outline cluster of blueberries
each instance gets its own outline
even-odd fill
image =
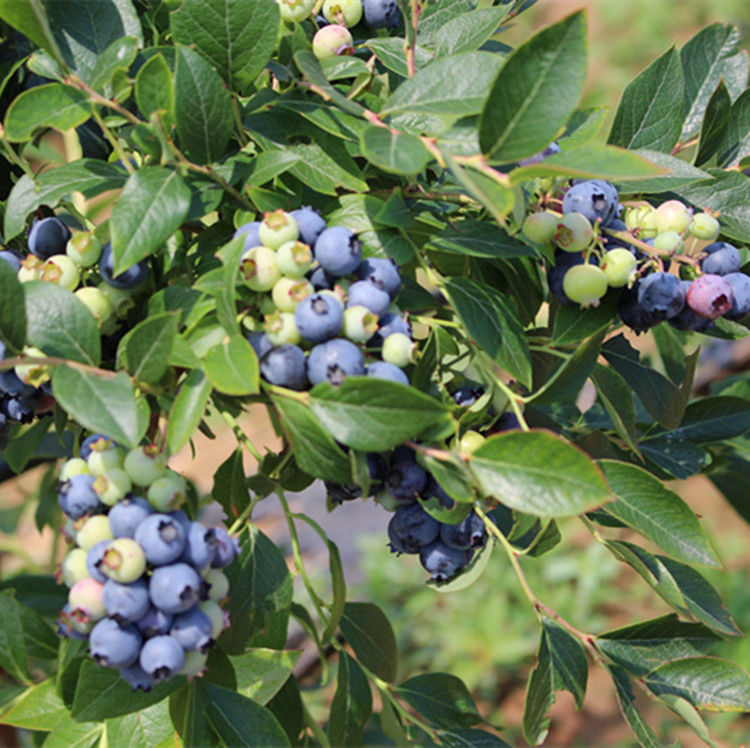
[[[669,200],[655,208],[649,205],[629,207],[622,221],[618,192],[614,186],[600,179],[575,182],[566,192],[562,201],[562,215],[547,211],[532,213],[524,221],[523,232],[534,243],[555,247],[555,262],[547,271],[548,284],[552,294],[564,305],[597,306],[610,288],[622,289],[618,304],[618,313],[623,322],[637,332],[642,332],[665,320],[680,330],[706,331],[719,316],[738,321],[750,313],[750,277],[741,272],[742,254],[735,246],[718,240],[721,225],[711,213],[695,214],[678,200]],[[648,248],[628,241],[628,235],[652,247],[656,252],[649,254]],[[672,258],[679,262],[679,275],[669,272]],[[665,264],[659,257],[668,257]]]
[[[325,380],[337,386],[348,376],[363,375],[391,380],[408,386],[409,380],[403,368],[411,362],[414,348],[410,325],[393,303],[401,288],[399,269],[389,258],[362,258],[362,244],[351,230],[341,226],[328,226],[319,213],[307,206],[289,213],[279,210],[265,214],[263,220],[250,222],[237,229],[235,236],[243,238],[245,248],[240,263],[240,279],[257,294],[257,305],[264,318],[263,328],[252,331],[247,337],[259,357],[261,375],[272,384],[300,391]]]
[[[64,532],[74,545],[62,562],[59,576],[69,588],[68,602],[61,613],[57,628],[61,635],[88,641],[91,656],[102,666],[116,668],[133,688],[146,691],[177,674],[196,676],[204,671],[208,649],[229,622],[221,604],[228,596],[229,582],[223,571],[237,556],[237,543],[223,527],[209,527],[191,520],[180,506],[185,501],[186,483],[183,477],[167,468],[163,454],[153,445],[135,448],[124,454],[113,440],[96,433],[83,441],[79,456],[68,460],[61,468],[58,502],[68,521]]]
[[[74,292],[76,296],[92,313],[104,333],[109,334],[115,329],[118,318],[122,318],[134,305],[130,294],[144,284],[148,274],[148,265],[145,260],[114,276],[114,259],[110,242],[103,246],[94,233],[87,231],[76,231],[73,235],[67,225],[57,216],[34,219],[27,238],[28,253],[24,258],[9,250],[0,251],[0,258],[12,266],[21,282],[36,280],[51,282]]]

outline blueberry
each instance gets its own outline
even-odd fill
[[[682,310],[676,315],[669,320],[670,324],[677,329],[685,331],[692,331],[703,332],[707,329],[712,326],[711,320],[699,315],[686,303]],[[682,280],[681,282],[686,294],[692,284],[690,280]]]
[[[183,527],[176,521],[165,514],[157,513],[149,516],[137,527],[134,536],[135,541],[141,546],[148,562],[154,565],[162,566],[177,560],[183,552],[186,542],[186,536]]]
[[[326,221],[321,217],[320,213],[309,206],[303,206],[302,208],[292,211],[291,214],[297,222],[300,240],[309,246],[313,246],[316,239],[326,228]]]
[[[73,520],[77,520],[86,515],[96,513],[104,509],[94,488],[96,477],[89,474],[80,474],[70,478],[61,485],[58,496],[58,503],[63,512]]]
[[[564,194],[562,209],[565,214],[574,212],[583,214],[593,225],[598,219],[602,226],[608,226],[611,221],[619,217],[620,209],[618,191],[613,185],[602,180],[586,180],[575,184]]]
[[[427,474],[420,466],[413,462],[400,461],[392,464],[386,475],[385,483],[387,491],[396,501],[407,502],[415,500],[425,487],[427,480]]]
[[[332,504],[336,505],[362,497],[362,489],[358,486],[354,484],[343,484],[325,481],[327,492]]]
[[[31,253],[42,260],[46,260],[54,255],[65,253],[66,245],[71,235],[66,225],[55,216],[46,218],[34,220],[28,236],[28,248]]]
[[[708,255],[701,262],[701,268],[705,274],[714,274],[722,276],[739,271],[742,263],[740,252],[731,244],[724,242],[715,242],[705,247],[703,251]]]
[[[455,403],[461,407],[469,407],[475,403],[483,394],[485,390],[483,386],[474,384],[464,384],[459,387],[453,392],[452,397]]]
[[[638,288],[638,302],[643,309],[655,319],[660,321],[677,315],[682,309],[685,303],[686,295],[679,278],[671,274],[663,272],[655,272],[640,280]]]
[[[288,344],[280,346],[273,347],[260,358],[260,370],[263,377],[272,384],[295,390],[304,390],[307,384],[306,361],[304,352],[297,345]]]
[[[97,433],[91,435],[84,440],[80,448],[79,454],[82,459],[87,460],[91,454],[95,445],[103,447],[105,442],[108,443],[109,447],[115,447],[117,443],[101,433]],[[101,444],[99,440],[103,440]]]
[[[367,366],[367,376],[392,381],[406,385],[410,385],[408,377],[400,368],[392,364],[382,361],[377,361]]]
[[[122,584],[110,579],[104,584],[103,597],[103,602],[108,616],[121,623],[135,622],[143,617],[150,609],[150,602],[147,582],[141,579],[129,584]]]
[[[472,511],[466,518],[459,523],[454,525],[442,523],[440,526],[440,538],[443,543],[448,546],[455,549],[465,550],[485,543],[487,535],[483,521]]]
[[[214,537],[217,543],[214,557],[211,563],[212,568],[225,568],[230,565],[239,553],[240,549],[238,541],[230,536],[226,529],[219,527],[214,529]]]
[[[545,148],[541,151],[518,162],[518,166],[526,166],[540,163],[549,157],[557,154],[561,152],[561,148],[556,142],[552,142]]]
[[[148,517],[154,513],[154,508],[145,498],[139,497],[124,498],[115,504],[108,514],[112,534],[116,538],[123,537],[134,538],[136,528]]]
[[[180,670],[183,666],[185,661],[185,652],[175,639],[170,636],[163,635],[151,638],[144,644],[139,656],[139,664],[144,671],[153,677],[156,683],[167,680]]]
[[[639,334],[646,331],[660,322],[661,320],[658,316],[647,310],[640,304],[638,296],[640,282],[638,282],[630,289],[625,289],[618,303],[618,313],[623,323]]]
[[[159,567],[154,570],[149,581],[149,593],[153,605],[167,613],[179,613],[184,612],[198,602],[201,596],[203,585],[197,571],[187,564],[180,562]]]
[[[498,432],[513,430],[517,430],[521,428],[520,422],[517,416],[511,411],[506,411],[499,417],[493,426],[493,431]]]
[[[733,303],[731,309],[723,315],[727,318],[733,320],[741,319],[750,313],[750,277],[740,272],[726,274],[723,279],[729,284],[732,289],[733,295]]]
[[[366,25],[372,28],[396,28],[401,22],[401,13],[395,0],[362,0],[363,14]]]
[[[102,540],[97,543],[88,550],[86,557],[86,565],[89,575],[98,582],[105,583],[109,578],[99,570],[102,561],[105,553],[111,542],[110,540]]]
[[[326,272],[337,277],[354,272],[361,262],[362,244],[353,232],[343,226],[336,226],[325,229],[318,237],[315,242],[314,249],[315,257]]]
[[[380,317],[378,330],[368,342],[368,345],[372,347],[381,347],[384,340],[390,335],[399,332],[411,337],[411,327],[407,320],[397,314],[391,313],[386,313]]]
[[[711,274],[705,274],[690,282],[686,296],[688,306],[699,315],[710,320],[716,319],[732,309],[733,298],[732,287],[721,275]]]
[[[10,251],[6,250],[0,250],[0,260],[4,261],[11,266],[16,274],[20,269],[21,265],[21,261],[19,257],[14,253]]]
[[[571,253],[561,250],[555,251],[555,265],[547,267],[547,279],[549,290],[558,300],[563,306],[571,306],[575,303],[570,300],[563,290],[563,282],[565,275],[570,268],[578,265],[582,265],[584,261],[582,255],[578,253]]]
[[[186,536],[186,542],[180,560],[191,565],[197,569],[202,569],[207,567],[212,563],[217,549],[218,543],[216,536],[216,530],[212,528],[208,528],[196,522],[192,522]]]
[[[379,317],[385,314],[391,302],[391,298],[386,291],[376,285],[368,280],[360,280],[352,284],[349,288],[347,294],[347,307],[364,306]]]
[[[434,498],[445,508],[451,509],[455,506],[455,502],[451,496],[442,488],[433,475],[430,474],[427,479],[426,485],[422,492],[425,499]]]
[[[58,636],[65,637],[80,641],[84,641],[88,639],[88,634],[93,627],[90,622],[87,623],[77,620],[70,604],[66,604],[60,612],[60,616],[56,623],[56,632]]]
[[[30,423],[34,420],[37,406],[38,406],[38,396],[33,394],[28,396],[22,396],[8,397],[5,402],[4,406],[5,412],[9,420],[24,424]]]
[[[3,452],[7,447],[9,439],[10,429],[10,425],[5,414],[0,412],[0,452]]]
[[[259,233],[260,221],[254,221],[240,226],[234,233],[233,238],[244,237],[243,249],[246,251],[262,244],[261,243]]]
[[[185,650],[198,650],[203,651],[213,643],[212,630],[212,623],[209,617],[202,611],[195,607],[184,613],[175,616],[169,635]]]
[[[321,343],[334,337],[340,332],[343,324],[343,307],[336,297],[330,293],[316,293],[307,297],[300,302],[294,312],[294,318],[298,331],[304,339],[314,343]]]
[[[113,275],[114,269],[114,257],[112,251],[111,244],[107,243],[103,248],[98,267],[102,280],[109,285],[115,288],[126,290],[134,289],[143,284],[146,279],[148,272],[148,263],[144,260],[130,267],[116,276]]]
[[[432,517],[417,503],[412,503],[398,507],[389,522],[387,529],[391,550],[396,553],[418,553],[423,546],[427,545],[436,539],[440,531],[440,523]]]
[[[250,333],[247,337],[248,342],[250,343],[259,360],[269,351],[274,347],[268,338],[267,334],[264,332],[256,331]]]
[[[335,284],[335,278],[327,273],[321,266],[317,266],[312,270],[308,272],[306,276],[313,286],[316,291],[323,290],[329,290],[333,288]]]
[[[0,390],[10,395],[14,395],[19,396],[24,395],[29,396],[36,390],[31,386],[23,382],[13,370],[0,371]]]
[[[134,623],[145,638],[149,638],[159,635],[167,634],[171,628],[174,616],[159,609],[151,605],[147,612],[139,619]]]
[[[326,381],[334,385],[340,385],[347,376],[365,375],[364,357],[360,349],[350,341],[340,338],[335,338],[315,346],[310,352],[307,363],[307,372],[308,378],[313,385]]]
[[[451,580],[467,563],[470,558],[470,552],[449,547],[439,539],[429,545],[422,548],[420,552],[420,563],[430,573],[433,580],[443,582]]]
[[[136,627],[130,624],[121,625],[112,618],[104,618],[95,625],[90,634],[89,641],[90,652],[98,664],[108,667],[123,668],[130,666],[137,660],[141,649],[142,639]]]
[[[401,279],[397,265],[392,260],[381,258],[367,258],[361,262],[357,270],[358,277],[362,280],[368,280],[379,288],[387,292],[391,300],[396,299],[401,287]]]
[[[135,691],[141,690],[144,692],[149,692],[155,683],[154,677],[143,670],[138,662],[121,670],[121,675]]]

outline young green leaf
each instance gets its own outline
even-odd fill
[[[392,682],[397,678],[397,650],[394,632],[388,619],[376,604],[363,602],[347,602],[340,622],[340,629],[359,662],[385,681]]]
[[[5,130],[8,140],[15,142],[30,140],[34,132],[42,128],[52,127],[64,131],[80,125],[90,117],[91,109],[85,93],[60,83],[49,83],[29,89],[18,96],[8,108],[5,118]]]

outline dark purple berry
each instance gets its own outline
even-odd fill
[[[403,461],[392,464],[386,475],[385,484],[388,492],[395,501],[405,503],[415,500],[425,487],[427,480],[427,474],[421,467],[414,462],[407,462]]]
[[[396,553],[418,553],[422,547],[429,544],[437,538],[440,530],[440,523],[432,517],[417,503],[412,503],[398,507],[389,522],[387,529],[391,550]]]

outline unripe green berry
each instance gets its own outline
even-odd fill
[[[593,265],[585,264],[571,267],[566,273],[563,279],[563,291],[570,299],[583,307],[592,306],[598,306],[600,298],[606,293],[608,286],[607,277],[601,269]]]
[[[26,363],[16,365],[14,368],[16,375],[25,383],[34,387],[38,387],[50,380],[50,372],[46,365],[38,363]],[[46,354],[38,348],[28,346],[23,348],[23,354],[27,356],[39,359],[45,358]]]
[[[639,238],[654,238],[658,232],[656,225],[656,211],[652,209],[645,212],[642,216],[638,230],[638,234]]]
[[[43,263],[40,273],[40,279],[47,282],[51,282],[62,287],[72,291],[78,286],[80,279],[80,271],[79,267],[71,258],[66,255],[59,254],[51,257]]]
[[[94,515],[84,519],[76,535],[76,542],[80,548],[87,551],[97,543],[103,540],[113,539],[113,536],[107,515]]]
[[[641,222],[646,215],[653,212],[653,208],[650,206],[630,206],[625,209],[624,216],[624,221],[628,230],[632,232],[640,228]]]
[[[75,457],[68,460],[62,465],[59,476],[59,481],[64,482],[77,475],[84,474],[90,474],[90,470],[86,461],[79,457]]]
[[[557,224],[557,228],[554,238],[555,243],[562,249],[569,252],[580,252],[586,248],[590,243],[593,237],[593,229],[591,224],[585,216],[576,212],[563,215],[559,220]]]
[[[202,574],[209,586],[208,594],[210,600],[217,602],[224,600],[229,595],[229,582],[225,573],[220,569],[208,568]]]
[[[124,469],[133,483],[142,486],[148,486],[165,473],[166,467],[166,459],[162,451],[154,444],[134,448],[127,454],[124,460]]]
[[[277,281],[272,290],[272,299],[276,307],[283,312],[294,312],[298,304],[306,297],[315,291],[311,283],[305,279],[296,278],[282,277]]]
[[[66,248],[66,255],[78,265],[82,267],[89,267],[95,264],[99,260],[102,250],[102,244],[92,232],[81,232],[74,234],[68,242]]]
[[[99,440],[92,446],[92,450],[87,460],[90,472],[94,475],[101,475],[113,469],[122,469],[122,455],[120,451],[116,446],[111,446],[110,440]]]
[[[656,210],[654,216],[654,221],[657,232],[660,234],[671,231],[681,234],[687,229],[692,219],[692,215],[690,211],[683,203],[678,200],[669,200],[659,206]]]
[[[119,319],[124,319],[135,306],[135,301],[133,298],[132,290],[116,288],[106,283],[101,283],[97,288],[106,296],[109,301],[113,314]]]
[[[177,674],[185,676],[190,679],[202,675],[205,669],[208,656],[208,652],[202,652],[198,650],[185,651],[185,657],[184,664]]]
[[[275,250],[287,242],[297,240],[299,235],[299,230],[295,218],[281,209],[265,214],[258,231],[259,237],[263,245],[271,249]]]
[[[132,481],[126,472],[122,468],[114,467],[106,471],[99,474],[94,482],[93,487],[102,503],[108,506],[112,506],[120,500],[124,498],[126,494],[132,490]]]
[[[614,287],[622,287],[628,285],[635,279],[637,272],[637,260],[629,250],[619,247],[606,252],[599,266],[606,276],[609,286]]]
[[[275,260],[275,252],[271,249],[264,246],[259,246],[251,249],[243,255],[240,264],[240,276],[244,283],[254,291],[270,291],[281,276]]]
[[[21,266],[17,274],[18,280],[22,283],[34,280],[39,280],[42,266],[42,261],[34,255],[30,254],[21,262]]]
[[[324,18],[331,24],[341,24],[349,28],[353,27],[361,20],[363,12],[362,0],[324,0],[322,11]]]
[[[215,601],[209,599],[198,604],[198,609],[207,615],[211,622],[212,626],[212,638],[215,640],[225,627],[225,616],[224,612]]]
[[[315,56],[320,60],[337,56],[353,54],[353,39],[351,34],[345,26],[337,24],[331,24],[320,29],[315,33],[312,43],[312,50]]]
[[[295,22],[299,22],[303,21],[309,17],[315,5],[315,0],[276,0],[279,6],[281,18],[285,21]]]
[[[537,212],[529,215],[524,221],[522,229],[523,233],[528,239],[536,244],[547,245],[551,243],[557,231],[559,217],[549,212]]]
[[[366,307],[359,305],[355,305],[344,310],[343,317],[343,325],[342,332],[345,337],[354,342],[363,343],[370,339],[377,330],[379,318]]]
[[[314,260],[312,252],[309,246],[300,241],[293,241],[281,245],[277,251],[275,259],[279,271],[284,275],[291,278],[301,278],[312,267]]]
[[[264,329],[270,342],[276,346],[288,344],[297,344],[302,340],[296,324],[294,313],[288,312],[277,311],[265,317]]]
[[[667,231],[659,234],[654,239],[653,244],[654,248],[661,250],[677,253],[680,252],[684,245],[684,243],[680,234],[674,231]]]
[[[103,555],[102,560],[98,568],[105,575],[115,581],[125,584],[132,583],[142,576],[146,568],[146,559],[142,548],[136,541],[130,538],[118,538],[110,543]]]
[[[410,337],[403,333],[397,332],[391,334],[384,340],[381,351],[382,359],[387,362],[402,368],[413,362],[413,353],[416,347]]]
[[[62,562],[60,568],[60,575],[64,583],[68,588],[73,587],[79,581],[89,577],[89,574],[86,562],[87,556],[87,552],[81,548],[73,548],[67,553]]]
[[[720,225],[718,220],[708,213],[699,213],[693,217],[693,220],[689,227],[690,233],[696,238],[712,242],[716,240],[720,233]]]
[[[179,508],[186,500],[186,495],[187,485],[184,478],[180,475],[168,469],[167,472],[152,483],[149,488],[147,494],[147,499],[158,511],[163,512],[175,510]]]
[[[112,307],[109,298],[97,287],[82,287],[75,291],[76,297],[84,304],[94,317],[100,327],[112,316]]]
[[[473,430],[468,430],[460,439],[458,446],[459,451],[471,454],[483,444],[486,440],[484,436],[478,432]]]

